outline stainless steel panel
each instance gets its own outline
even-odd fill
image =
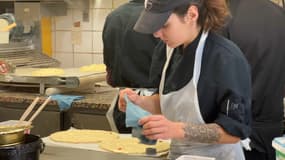
[[[31,133],[37,135],[39,135],[43,137],[47,136],[56,131],[61,130],[60,112],[58,111],[49,111],[45,110],[40,113],[40,114],[33,122],[33,126],[35,126],[31,129]],[[10,103],[12,104],[6,104],[0,103],[1,107],[0,108],[0,121],[13,120],[11,119],[16,120],[20,118],[20,117],[23,113],[26,107],[25,105],[29,106],[27,105],[29,104],[16,104]],[[17,105],[18,107],[15,106]]]
[[[155,157],[138,156],[134,156],[123,154],[96,151],[90,150],[80,149],[70,148],[58,147],[46,146],[44,152],[40,155],[40,159],[43,160],[77,160],[81,159],[88,160],[166,160],[166,158],[165,157],[161,157],[153,158]]]

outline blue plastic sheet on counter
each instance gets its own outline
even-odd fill
[[[65,95],[55,94],[57,95],[52,95],[51,98],[52,100],[56,100],[58,104],[60,111],[65,111],[69,109],[70,108],[73,101],[79,100],[84,98],[84,96],[79,96],[69,95]]]

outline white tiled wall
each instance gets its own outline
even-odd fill
[[[87,65],[95,63],[103,63],[102,54],[103,49],[102,38],[102,31],[106,16],[115,8],[129,0],[90,0],[89,17],[89,22],[83,22],[82,13],[80,9],[73,8],[69,8],[66,16],[61,16],[53,17],[52,22],[53,49],[53,57],[57,59],[61,62],[61,67],[67,68],[70,67],[79,67],[83,65]],[[80,27],[73,27],[74,22],[80,22]]]

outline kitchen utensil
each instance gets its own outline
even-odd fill
[[[16,120],[8,120],[10,121],[1,122],[0,125],[0,146],[6,146],[18,144],[22,142],[23,142],[24,134],[25,130],[29,129],[32,127],[29,122],[24,121],[20,122]]]
[[[23,114],[20,119],[20,121],[22,121],[27,118],[28,115],[32,110],[37,103],[39,99],[39,97],[36,97],[29,107],[27,108]]]
[[[43,109],[49,101],[50,101],[51,97],[48,97],[45,101],[36,111],[31,117],[28,121],[24,121],[28,115],[29,115],[36,104],[38,101],[39,99],[38,96],[26,110],[21,117],[20,120],[13,120],[5,121],[0,123],[0,146],[8,146],[18,144],[23,142],[24,138],[24,132],[29,129],[32,128],[32,122],[36,117]]]
[[[39,160],[40,158],[40,153],[42,153],[45,147],[45,146],[40,137],[38,136],[25,134],[23,139],[24,139],[22,143],[20,144],[13,145],[9,146],[0,146],[0,159],[3,160]]]
[[[51,96],[49,96],[45,101],[38,109],[28,121],[29,122],[31,123],[36,117],[43,109],[47,104],[50,100],[51,98]]]
[[[24,131],[26,129],[17,129],[15,130],[3,133],[0,136],[0,146],[6,146],[18,144],[23,142],[24,134],[25,136]]]

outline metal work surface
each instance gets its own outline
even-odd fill
[[[99,82],[105,80],[106,73],[104,72],[99,73],[93,72],[80,72],[80,68],[74,68],[62,69],[64,70],[64,74],[59,76],[32,76],[32,72],[37,70],[40,68],[17,68],[14,73],[9,73],[4,75],[0,75],[0,85],[3,86],[27,87],[39,87],[40,89],[40,93],[44,95],[45,88],[48,87],[54,87],[75,88],[80,88],[84,89],[89,88],[89,89],[93,87],[95,82]]]
[[[45,150],[44,151],[40,156],[40,160],[76,160],[80,159],[89,160],[162,160],[166,159],[162,157],[156,158],[152,157],[134,156],[123,154],[112,153],[106,152],[95,151],[80,149],[57,147],[46,146]]]

